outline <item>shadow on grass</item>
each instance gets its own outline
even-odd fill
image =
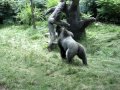
[[[24,25],[14,24],[7,24],[1,25],[0,23],[0,28],[1,30],[5,28],[9,28],[10,27],[11,29],[11,26],[21,26],[18,28],[25,30],[30,27],[32,27],[28,25]]]
[[[4,28],[12,26],[13,25],[1,25],[0,23],[0,30],[4,29]]]

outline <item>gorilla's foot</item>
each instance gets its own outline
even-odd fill
[[[51,43],[53,44],[50,44],[47,48],[49,52],[53,51],[57,45],[56,43]]]
[[[53,49],[53,45],[49,45],[47,48],[50,53]]]

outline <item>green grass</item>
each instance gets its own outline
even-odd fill
[[[49,31],[47,31],[47,26],[41,24],[41,27],[37,28],[40,30],[33,30],[30,28],[22,26],[14,26],[16,25],[8,26],[0,26],[0,87],[4,86],[5,87],[9,90],[119,90],[120,88],[120,26],[113,25],[109,24],[104,24],[100,23],[97,25],[93,25],[88,28],[87,29],[87,37],[85,40],[79,41],[86,47],[88,62],[89,66],[83,66],[82,62],[76,57],[75,56],[73,64],[68,64],[62,61],[60,57],[58,48],[54,51],[50,52],[46,49],[47,45],[48,38],[46,36],[45,38],[45,33]]]

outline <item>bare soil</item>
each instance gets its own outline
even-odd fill
[[[4,85],[0,85],[0,90],[7,90]]]

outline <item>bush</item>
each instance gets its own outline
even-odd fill
[[[3,24],[3,22],[9,20],[13,21],[14,19],[15,13],[16,15],[14,8],[15,8],[15,4],[14,0],[11,1],[7,0],[4,0],[0,1],[0,24]]]
[[[98,10],[98,17],[97,15],[98,19],[98,20],[102,21],[113,22],[119,24],[120,24],[120,1],[118,0],[119,1],[111,0],[99,0],[98,2],[97,0]]]
[[[87,13],[85,14],[90,13],[92,15],[90,16],[96,17],[97,12],[97,8],[96,10],[97,6],[95,2],[97,0],[80,0],[80,12],[83,13]]]
[[[47,0],[46,5],[47,9],[48,8],[56,6],[59,0]]]
[[[31,9],[29,4],[26,4],[25,7],[20,9],[20,12],[17,13],[17,17],[16,17],[20,23],[26,24],[30,24],[31,18]]]
[[[25,24],[31,24],[31,9],[29,0],[1,0],[0,3],[0,24],[3,24],[4,22],[8,22],[10,23],[14,21],[15,22],[17,21],[22,23]],[[46,7],[45,8],[46,0],[41,0],[37,1],[39,0],[34,0],[34,2],[33,2],[35,6],[35,13],[34,11],[35,15],[35,19],[38,20],[44,20],[45,18],[43,14],[44,14],[44,10]]]
[[[110,22],[120,24],[120,1],[118,0],[81,0],[80,3],[80,9],[82,13],[89,13],[92,15],[90,16],[96,17],[98,17],[96,18],[100,21]]]
[[[42,9],[47,8],[45,7],[46,1],[47,0],[34,0],[34,3],[37,8],[41,8]]]
[[[19,23],[24,24],[31,25],[31,18],[32,14],[31,9],[30,2],[25,2],[25,4],[20,10],[17,14],[16,18],[18,19]],[[41,8],[40,9],[35,6],[34,10],[35,20],[37,20],[41,21],[45,19],[43,12]]]

